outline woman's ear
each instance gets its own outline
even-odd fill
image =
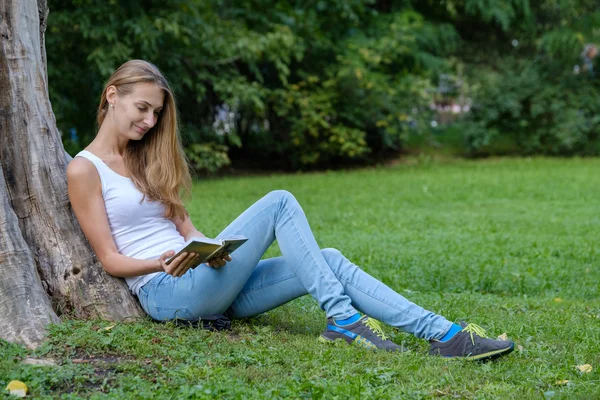
[[[106,92],[106,98],[109,103],[110,104],[114,105],[115,102],[117,97],[117,91],[115,86],[111,85],[112,86],[107,87]]]

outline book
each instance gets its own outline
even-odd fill
[[[201,256],[198,262],[190,268],[194,268],[203,263],[215,258],[221,258],[226,254],[230,254],[248,240],[244,235],[235,235],[219,239],[215,239],[204,237],[194,237],[190,239],[184,244],[183,248],[167,261],[166,264],[168,265],[183,252],[189,253],[193,252]]]

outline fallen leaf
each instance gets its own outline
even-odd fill
[[[580,372],[585,373],[590,373],[592,370],[593,369],[591,365],[589,364],[582,364],[584,365],[579,365],[576,367]]]
[[[569,380],[565,380],[567,379],[563,380],[558,380],[554,383],[559,386],[565,385],[569,383]]]
[[[497,337],[497,341],[498,340],[508,341],[509,339],[507,333],[503,333]]]
[[[10,393],[12,395],[19,397],[25,397],[28,389],[26,385],[22,382],[17,380],[13,380],[8,384],[6,388]]]
[[[554,298],[554,302],[559,303],[563,301],[562,298],[558,297],[556,298]]]
[[[113,328],[115,327],[114,323],[113,325],[103,328],[102,327],[102,331],[109,331]]]
[[[521,352],[525,349],[523,347],[522,345],[518,345],[517,348],[518,351]]]

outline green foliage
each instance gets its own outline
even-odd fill
[[[591,76],[580,55],[586,44],[600,41],[600,32],[596,29],[600,21],[600,15],[594,2],[586,0],[573,1],[549,0],[537,2],[518,0],[510,2],[491,2],[483,0],[447,2],[445,7],[454,11],[443,17],[455,26],[465,46],[454,54],[464,68],[464,92],[472,104],[471,113],[456,127],[464,132],[465,153],[472,155],[511,154],[592,155],[600,154],[598,115],[600,108],[598,89],[600,85],[599,75]],[[466,23],[474,16],[489,25],[483,27]],[[426,17],[439,16],[439,11],[428,11],[419,7]],[[594,60],[597,69],[600,65],[600,56]]]
[[[185,148],[185,153],[189,161],[192,168],[198,171],[205,171],[209,173],[214,173],[223,167],[230,165],[231,162],[227,154],[227,147],[222,145],[211,143],[206,144],[204,143],[193,143]]]
[[[325,314],[309,295],[250,319],[233,321],[233,332],[215,333],[152,322],[116,323],[104,321],[67,321],[52,327],[47,341],[34,352],[0,341],[0,389],[13,379],[23,380],[30,388],[29,398],[117,398],[122,399],[239,398],[460,399],[592,399],[598,397],[600,340],[599,261],[597,200],[600,196],[600,159],[500,159],[441,163],[434,158],[426,162],[411,159],[397,167],[335,172],[207,180],[194,184],[194,198],[188,205],[191,217],[200,230],[213,237],[250,204],[275,187],[292,191],[302,205],[321,247],[338,247],[349,259],[409,299],[454,321],[463,319],[483,325],[493,337],[504,332],[521,347],[504,359],[486,364],[444,360],[426,355],[429,343],[387,326],[386,331],[393,340],[410,348],[410,353],[373,352],[350,346],[325,346],[316,340],[326,323]],[[55,360],[56,366],[42,367],[22,363],[26,356]],[[575,366],[591,363],[593,372],[582,375]],[[280,255],[277,245],[268,250],[267,257]],[[233,191],[235,195],[216,195]]]
[[[485,0],[466,0],[464,3],[465,10],[467,15],[479,17],[483,22],[488,23],[493,22],[500,26],[503,31],[508,31],[511,26],[520,16],[527,17],[530,15],[530,9],[529,0],[513,0],[507,1]]]
[[[289,141],[292,152],[292,163],[297,166],[318,164],[336,157],[341,158],[345,157],[352,158],[358,157],[369,151],[365,139],[365,133],[338,123],[339,117],[334,105],[333,93],[321,87],[314,90],[312,82],[318,83],[318,77],[309,78],[307,81],[291,85],[288,90],[282,90],[275,94],[278,98],[274,103],[278,105],[275,111],[278,117],[290,123]]]
[[[532,15],[531,5],[529,0],[510,0],[506,1],[488,0],[447,0],[443,2],[432,0],[424,1],[413,1],[414,6],[425,15],[434,17],[445,21],[451,21],[458,26],[466,33],[467,30],[477,30],[480,35],[488,36],[494,29],[498,29],[502,32],[508,32],[510,29],[528,22]],[[483,38],[471,37],[471,39],[479,40]],[[546,3],[553,3],[552,0]]]
[[[468,147],[474,154],[489,153],[529,154],[538,153],[558,155],[589,154],[598,154],[599,147],[597,141],[600,131],[599,121],[596,116],[600,110],[600,105],[595,100],[597,95],[585,77],[573,78],[565,77],[559,82],[552,82],[552,77],[547,75],[537,64],[520,65],[514,60],[508,60],[499,65],[497,72],[489,72],[487,78],[479,80],[482,85],[475,98],[476,105],[473,109],[469,119],[463,123]]]
[[[458,39],[451,25],[429,23],[417,12],[407,9],[394,13],[379,13],[373,1],[323,2],[292,5],[288,2],[263,0],[232,2],[220,0],[159,3],[134,1],[126,4],[93,0],[52,0],[47,41],[51,96],[60,129],[65,133],[75,127],[82,147],[93,135],[94,104],[103,82],[114,68],[130,58],[145,58],[157,64],[170,79],[177,94],[187,143],[203,145],[195,148],[195,167],[217,166],[213,161],[199,162],[209,153],[198,151],[214,145],[225,146],[239,158],[277,157],[293,168],[323,166],[342,161],[358,161],[400,148],[410,133],[418,131],[426,114],[415,112],[426,108],[432,97],[430,77],[447,65],[443,57],[457,47]],[[231,129],[219,130],[223,108],[228,110]]]
[[[477,89],[473,93],[473,111],[463,126],[468,150],[472,154],[504,154],[600,155],[600,104],[598,94],[600,83],[599,75],[592,76],[579,58],[585,44],[600,36],[590,26],[600,22],[600,11],[587,14],[571,16],[572,22],[540,29],[539,39],[528,43],[527,35],[519,44],[524,50],[516,51],[496,63],[493,67],[479,67],[471,75],[471,79],[478,82]],[[563,14],[554,16],[549,14],[544,18],[566,18]],[[600,66],[600,56],[595,61],[596,67]],[[524,57],[523,51],[529,52],[529,57]]]
[[[345,37],[335,49],[324,48],[323,52],[338,52],[321,58],[328,60],[334,58],[337,62],[323,63],[322,59],[304,63],[303,69],[297,73],[301,79],[277,92],[272,106],[279,120],[274,122],[276,126],[291,122],[289,132],[282,138],[291,144],[292,155],[295,166],[312,165],[343,159],[361,159],[368,155],[375,156],[388,150],[401,148],[409,135],[421,132],[428,117],[427,109],[433,98],[433,91],[429,75],[446,67],[446,61],[437,55],[448,54],[456,47],[458,40],[451,26],[429,24],[418,14],[412,11],[386,15],[379,15],[369,23],[372,28],[354,32]]]
[[[265,94],[263,64],[270,65],[271,79],[284,81],[289,73],[288,65],[296,54],[297,48],[289,29],[279,24],[264,32],[251,31],[242,21],[231,20],[220,16],[220,2],[180,1],[167,3],[134,1],[126,3],[88,0],[49,1],[51,10],[47,38],[49,79],[52,83],[51,96],[59,127],[64,133],[74,126],[80,135],[82,147],[93,135],[93,115],[97,96],[101,91],[103,82],[116,67],[131,58],[147,59],[157,64],[170,79],[177,96],[184,126],[193,126],[196,136],[192,138],[195,143],[237,144],[239,137],[225,138],[213,129],[217,107],[227,104],[257,113],[263,112]]]
[[[51,0],[47,39],[50,94],[66,147],[75,152],[93,138],[95,105],[103,83],[113,69],[130,58],[145,58],[157,64],[170,79],[177,95],[185,140],[190,155],[196,168],[213,171],[230,160],[258,162],[275,168],[306,169],[376,161],[406,148],[415,138],[431,136],[431,122],[442,118],[432,105],[450,103],[459,97],[474,107],[460,127],[463,131],[466,154],[480,155],[498,153],[529,154],[597,154],[600,55],[596,62],[599,73],[591,81],[579,55],[587,42],[600,42],[600,15],[593,0],[515,0],[505,1],[479,0],[415,1],[387,2],[372,0],[297,2],[273,0],[199,0],[164,2],[149,1]],[[75,129],[80,139],[71,139],[70,129]],[[224,153],[210,156],[209,148]],[[582,70],[579,75],[572,74],[576,65]]]

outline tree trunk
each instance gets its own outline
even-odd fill
[[[20,231],[17,217],[11,207],[8,197],[3,171],[0,165],[0,239],[0,268],[2,275],[0,282],[0,314],[1,338],[8,340],[22,343],[30,347],[34,347],[43,339],[45,326],[49,323],[58,323],[59,319],[52,309],[50,301],[44,290],[35,266],[34,257]]]
[[[123,281],[109,276],[105,273],[83,235],[68,202],[65,171],[67,162],[48,96],[43,40],[47,13],[46,0],[0,0],[0,170],[3,174],[0,183],[0,338],[35,347],[43,337],[48,322],[57,322],[60,315],[83,319],[94,318],[120,320],[142,316],[143,312]]]

